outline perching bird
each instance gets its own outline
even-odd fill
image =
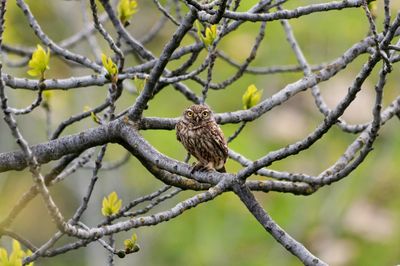
[[[198,170],[210,170],[214,169],[220,172],[226,172],[224,165],[228,156],[228,150],[227,143],[224,137],[222,130],[216,122],[213,116],[213,112],[205,105],[192,105],[183,112],[183,115],[176,125],[176,133],[178,141],[180,141],[189,153],[195,157],[199,162],[194,166],[193,171]]]

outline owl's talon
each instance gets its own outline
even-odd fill
[[[212,169],[209,169],[207,165],[204,165],[200,163],[198,163],[194,165],[191,171],[191,174],[195,172],[196,171],[200,171],[202,172],[207,171],[207,172],[211,170]]]

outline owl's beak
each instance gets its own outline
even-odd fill
[[[198,117],[197,115],[195,118],[196,123],[199,123],[200,119],[199,115]]]

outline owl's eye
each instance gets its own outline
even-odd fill
[[[193,116],[193,112],[191,111],[187,111],[187,113],[186,113],[188,117],[192,117]]]
[[[209,112],[207,111],[203,111],[202,114],[203,117],[207,117],[209,114]]]

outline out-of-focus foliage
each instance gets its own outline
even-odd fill
[[[307,197],[280,193],[257,194],[265,208],[279,224],[316,254],[332,265],[395,265],[400,263],[400,188],[397,184],[399,171],[400,147],[399,122],[392,120],[381,133],[382,137],[363,165],[348,178]],[[155,227],[138,229],[141,251],[115,262],[116,266],[131,265],[199,265],[247,265],[251,266],[266,265],[282,266],[299,265],[298,261],[274,242],[248,213],[235,196],[223,195],[216,200],[189,211],[177,219]],[[310,99],[308,91],[296,96],[290,103],[270,111],[261,119],[247,125],[242,134],[228,146],[255,160],[268,151],[283,147],[307,135],[323,119]],[[334,59],[367,34],[366,19],[362,10],[345,10],[312,15],[289,21],[310,65]],[[272,169],[303,172],[314,174],[324,169],[339,156],[353,139],[339,130],[334,130],[312,148],[284,161],[271,165]],[[99,182],[102,191],[94,191],[99,206],[104,195],[115,190],[125,201],[147,193],[161,187],[161,183],[148,174],[137,160],[132,160],[117,173],[101,172]],[[218,113],[242,108],[242,90],[251,84],[263,89],[265,98],[301,77],[302,73],[270,75],[266,77],[247,75],[226,91],[210,91],[207,103]],[[79,30],[82,22],[78,14],[67,12],[76,1],[54,1],[33,0],[27,1],[49,31],[52,38],[60,40]],[[261,66],[297,64],[279,22],[267,23],[267,36],[252,66]],[[80,111],[85,105],[96,106],[107,92],[106,87],[102,92],[96,88],[88,88],[72,93],[57,91],[52,99],[54,103],[53,120],[59,122]],[[53,225],[43,221],[42,217],[48,217],[40,199],[35,199],[14,226],[39,246],[56,231]],[[62,184],[52,187],[51,192],[67,218],[79,204],[90,175],[90,170],[81,170]],[[29,173],[25,171],[0,173],[0,216],[5,217],[12,205],[32,184]],[[99,245],[90,245],[88,249],[75,251],[50,260],[42,259],[36,264],[47,266],[88,265],[105,265],[106,253]],[[154,98],[145,114],[151,116],[178,117],[190,103],[170,86]],[[238,62],[247,57],[260,24],[242,26],[220,43],[221,48]],[[321,84],[322,95],[331,106],[342,98],[360,66],[361,61],[354,61],[346,72],[336,77],[327,85]],[[5,40],[33,46],[37,41],[20,11],[10,6],[6,21],[13,30],[8,32]],[[365,107],[373,98],[373,87],[377,76],[375,71],[363,88],[355,103],[343,116],[347,121],[357,123],[369,120],[372,114]],[[176,141],[174,132],[158,131],[144,131],[143,135],[161,152],[180,160],[186,157],[185,149]],[[155,11],[152,1],[141,0],[141,9],[131,19],[129,30],[139,37],[145,34],[161,15]],[[22,131],[29,132],[28,141],[37,143],[45,141],[43,112],[37,109],[31,122],[23,117],[18,121]],[[16,143],[9,137],[5,122],[0,120],[0,145],[3,151],[17,149]],[[175,28],[170,22],[162,35],[151,42],[150,46],[157,55]],[[213,80],[222,80],[233,73],[233,68],[221,60],[217,60]],[[73,73],[55,58],[49,73],[58,77],[78,75],[79,70]],[[400,75],[390,75],[385,96],[393,96],[399,93]],[[123,156],[124,150],[116,145],[109,147],[105,161],[115,161]],[[12,105],[27,106],[35,96],[7,90],[10,95],[22,96]],[[88,213],[85,220],[94,224],[103,218],[97,206],[96,213]],[[120,102],[130,107],[136,96],[125,92]],[[382,29],[382,1],[377,1],[377,26]],[[228,159],[227,172],[239,171],[240,166]],[[223,125],[224,132],[227,137],[236,130],[236,125]],[[256,1],[241,1],[240,9],[250,7]],[[87,127],[86,123],[80,123],[64,133]],[[299,1],[289,1],[284,7],[289,9],[298,5]],[[75,48],[95,58],[86,46]],[[199,94],[202,88],[193,81],[191,88]],[[400,2],[394,0],[392,14],[400,8]],[[183,199],[193,194],[184,191],[177,199]],[[6,70],[19,76],[27,75],[12,69]],[[5,247],[10,240],[2,237],[0,244]],[[182,61],[169,63],[171,68],[180,66]],[[324,2],[304,0],[301,5]],[[125,65],[134,65],[137,59],[131,58]],[[184,39],[183,44],[193,43],[192,39]],[[127,232],[123,239],[131,237],[132,232]],[[100,98],[93,97],[95,89]],[[393,71],[400,72],[397,65]]]
[[[143,90],[145,86],[146,82],[146,79],[141,79],[135,76],[134,81],[133,79],[134,83],[134,84],[138,94],[140,94]]]

